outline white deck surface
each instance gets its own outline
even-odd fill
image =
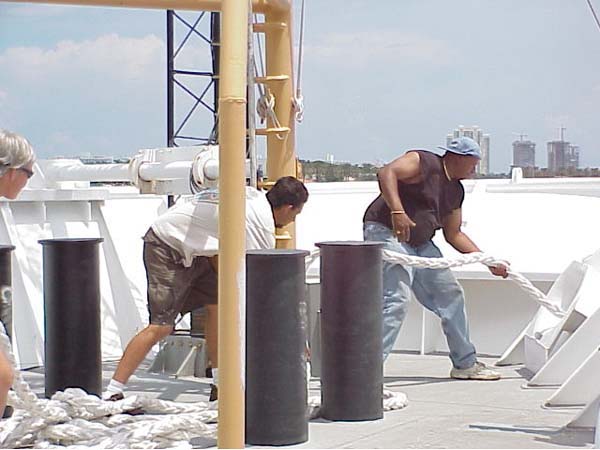
[[[309,441],[292,447],[303,448],[592,448],[594,436],[591,430],[569,430],[562,428],[578,413],[578,409],[545,409],[540,406],[553,391],[544,389],[522,389],[525,380],[519,367],[504,367],[499,369],[505,378],[497,382],[459,381],[448,378],[450,364],[447,355],[418,355],[394,352],[388,360],[385,369],[385,384],[391,390],[404,392],[408,395],[409,406],[402,410],[386,412],[382,420],[367,422],[331,422],[320,419],[309,422]],[[129,383],[129,394],[140,393],[164,399],[185,402],[206,401],[209,391],[209,378],[189,378],[181,379],[148,373],[140,369]],[[26,378],[40,395],[43,391],[43,376],[40,368],[25,372]],[[114,363],[105,365],[104,382],[106,386],[115,367]],[[311,386],[313,395],[318,395],[318,380],[312,379]],[[486,363],[493,363],[493,358],[481,358]]]

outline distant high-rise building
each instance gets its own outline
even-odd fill
[[[579,167],[579,157],[580,153],[579,146],[573,145],[570,146],[569,159],[569,167],[574,167],[572,168],[578,169]]]
[[[519,140],[513,142],[513,167],[530,168],[535,167],[535,148],[536,144],[529,140]]]
[[[564,132],[567,128],[559,127],[560,139],[548,142],[547,144],[548,154],[548,168],[549,172],[554,173],[571,169],[577,169],[579,165],[579,147],[564,140]]]
[[[577,169],[579,165],[579,147],[563,140],[559,140],[555,141],[551,141],[547,143],[548,155],[548,170],[555,173],[564,170],[573,169]]]
[[[447,135],[447,145],[449,145],[452,140],[459,137],[468,137],[476,141],[480,145],[482,157],[476,168],[476,173],[480,175],[487,175],[489,172],[489,160],[490,138],[489,134],[483,134],[482,130],[478,126],[466,127],[460,124],[452,133]]]

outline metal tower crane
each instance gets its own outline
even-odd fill
[[[220,13],[204,11],[196,13],[166,10],[167,44],[167,146],[172,147],[216,143],[218,139],[217,132],[219,45],[220,37]],[[198,50],[205,51],[210,58],[198,58]],[[202,65],[202,61],[212,61],[208,67]]]

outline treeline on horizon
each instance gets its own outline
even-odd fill
[[[307,160],[300,160],[303,178],[307,181],[320,182],[361,181],[377,181],[377,172],[381,166],[369,163],[352,164],[350,163],[333,163],[320,160],[313,161]],[[523,168],[523,177],[530,178],[567,177],[600,177],[600,168],[572,168],[561,170],[553,173],[546,168],[539,168]],[[510,171],[506,173],[492,173],[485,175],[478,175],[474,178],[511,178]]]

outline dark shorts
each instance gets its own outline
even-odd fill
[[[195,257],[191,267],[186,267],[181,263],[182,258],[178,253],[160,240],[150,228],[144,237],[144,247],[143,256],[147,278],[148,306],[151,324],[160,325],[173,325],[178,314],[188,312],[207,304],[216,304],[218,280],[216,272],[212,266],[208,257]]]

